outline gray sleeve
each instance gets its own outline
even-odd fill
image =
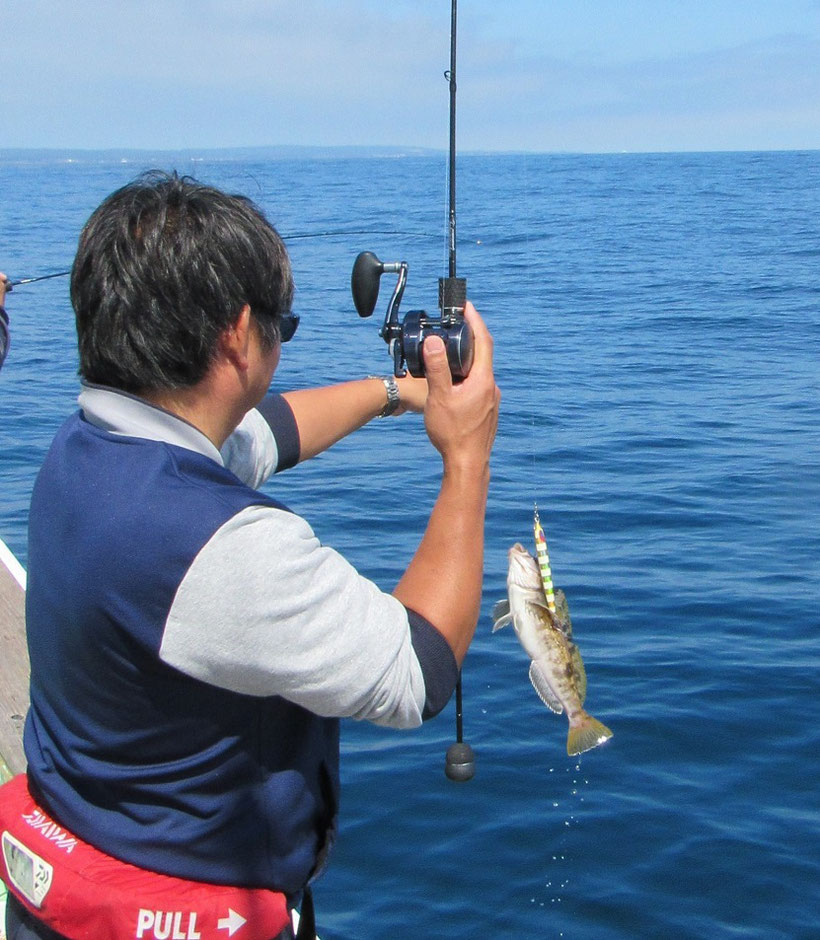
[[[281,395],[269,394],[258,407],[247,413],[240,424],[225,442],[220,452],[225,466],[250,487],[258,488],[274,473],[293,466],[298,462],[300,451],[300,441],[298,427],[290,406]]]
[[[260,696],[279,695],[322,716],[351,717],[401,729],[421,724],[427,701],[424,676],[414,646],[407,611],[400,602],[355,571],[341,555],[321,545],[308,524],[295,514],[266,506],[250,506],[227,522],[200,551],[180,585],[166,623],[160,653],[165,662],[205,682],[242,693]]]
[[[434,717],[445,707],[455,689],[460,669],[450,646],[438,629],[425,618],[416,612],[407,608],[413,646],[421,667],[425,682],[426,698],[423,714],[424,721]]]

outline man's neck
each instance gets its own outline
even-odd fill
[[[211,386],[207,379],[190,388],[164,390],[142,393],[140,397],[183,419],[198,429],[219,449],[241,421],[249,409],[244,402],[238,401],[235,396],[228,396]]]

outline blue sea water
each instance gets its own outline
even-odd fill
[[[820,936],[820,654],[820,152],[626,155],[465,155],[459,162],[459,270],[494,334],[497,377],[503,396],[489,504],[483,614],[464,671],[464,729],[477,757],[475,780],[455,785],[443,775],[444,754],[454,735],[453,705],[419,732],[397,733],[349,722],[344,726],[342,831],[330,867],[316,887],[319,928],[324,940],[395,938],[804,938]],[[283,389],[388,370],[390,364],[377,328],[390,292],[386,283],[373,320],[357,318],[349,294],[350,268],[359,249],[411,264],[404,309],[436,307],[436,278],[445,271],[446,170],[443,155],[399,158],[174,162],[175,168],[257,200],[291,247],[302,323],[273,383]],[[418,419],[410,416],[371,425],[323,456],[270,482],[268,489],[310,520],[319,534],[387,590],[396,582],[420,538],[438,483],[438,462]],[[27,506],[35,473],[57,425],[75,407],[76,357],[66,278],[17,288],[8,298],[13,347],[0,379],[0,535],[25,563]],[[566,720],[545,710],[528,683],[526,658],[510,630],[492,635],[489,610],[505,589],[506,550],[515,541],[529,542],[534,500],[545,526],[555,580],[566,592],[589,679],[588,708],[614,730],[612,742],[577,759],[565,755]],[[103,196],[147,166],[172,166],[162,154],[148,162],[0,159],[0,268],[14,278],[68,268],[79,228]],[[374,234],[319,238],[296,237],[335,230],[368,230]]]

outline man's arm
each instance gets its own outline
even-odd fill
[[[8,317],[5,311],[4,306],[5,297],[7,290],[12,290],[8,285],[8,280],[5,274],[0,271],[0,367],[1,369],[8,350],[9,340]]]
[[[242,480],[253,487],[259,487],[272,473],[287,469],[322,452],[381,413],[387,402],[386,384],[380,379],[370,378],[323,387],[269,395],[247,415],[222,446],[221,453],[226,465]],[[399,390],[399,406],[394,415],[409,411],[423,411],[428,386],[424,379],[408,376],[395,381]]]
[[[443,458],[443,475],[441,488],[419,548],[393,593],[408,608],[415,611],[434,624],[447,641],[460,665],[470,644],[479,615],[483,574],[484,522],[490,473],[489,460],[497,426],[500,395],[492,372],[492,338],[471,303],[465,306],[465,315],[475,337],[475,359],[469,375],[463,382],[453,385],[443,342],[435,335],[426,339],[423,348],[428,387],[425,422],[429,438]]]
[[[489,456],[497,424],[499,396],[492,373],[492,341],[476,311],[468,304],[466,314],[476,337],[475,361],[469,378],[453,387],[442,344],[436,337],[425,340],[425,361],[429,385],[424,417],[430,439],[443,456],[444,473],[440,492],[420,546],[391,598],[358,574],[340,555],[320,544],[305,522],[289,512],[253,505],[232,519],[200,552],[176,594],[160,649],[164,661],[201,680],[252,695],[279,694],[321,715],[352,716],[396,727],[413,727],[440,709],[450,694],[477,622],[482,587],[484,514],[489,474]],[[362,397],[354,388],[348,415],[362,414]]]
[[[384,382],[376,377],[324,387],[286,392],[282,395],[292,410],[299,433],[300,447],[299,461],[303,461],[317,455],[379,415],[387,403],[387,395]],[[410,411],[423,411],[427,392],[426,380],[408,376],[395,380],[399,391],[399,407],[394,414]]]

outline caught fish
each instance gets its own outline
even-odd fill
[[[531,659],[529,674],[534,688],[545,705],[558,714],[566,711],[569,722],[567,754],[575,755],[599,746],[612,737],[612,731],[584,710],[587,680],[581,654],[572,639],[572,627],[565,595],[559,588],[554,594],[554,614],[548,607],[538,562],[521,544],[517,543],[509,549],[508,599],[496,603],[493,612],[493,633],[512,622],[521,644]]]

